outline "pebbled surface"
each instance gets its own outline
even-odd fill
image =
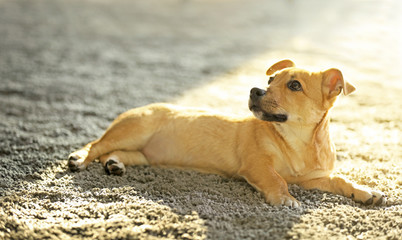
[[[246,1],[150,0],[145,1],[39,0],[0,0],[0,239],[206,239],[399,239],[401,234],[402,217],[401,182],[402,85],[400,80],[402,63],[401,40],[401,4],[399,0],[365,2],[344,0],[329,5],[320,1]],[[265,203],[262,196],[245,182],[191,171],[142,167],[128,167],[125,176],[108,176],[99,162],[91,164],[86,171],[74,173],[67,170],[67,156],[75,149],[100,136],[116,115],[132,107],[160,101],[176,102],[186,105],[212,107],[220,111],[249,115],[247,100],[251,87],[264,87],[268,79],[264,76],[267,66],[282,58],[291,58],[297,65],[311,69],[340,68],[345,78],[357,86],[358,92],[341,99],[331,113],[333,137],[338,149],[337,173],[389,195],[385,206],[365,206],[346,198],[316,191],[307,191],[291,184],[290,192],[301,204],[302,208],[273,207]]]

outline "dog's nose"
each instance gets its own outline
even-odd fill
[[[252,88],[250,91],[250,97],[253,99],[261,97],[265,95],[266,93],[266,91],[262,89],[256,88]]]

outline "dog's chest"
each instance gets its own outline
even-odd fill
[[[288,129],[279,125],[276,129],[281,137],[275,140],[273,145],[272,141],[269,145],[271,150],[274,155],[275,153],[274,162],[274,166],[276,171],[281,175],[285,175],[298,176],[304,174],[309,166],[309,160],[313,157],[309,145],[306,143],[310,137],[309,131],[303,132],[297,132]],[[268,143],[271,140],[267,140]]]
[[[304,174],[309,169],[306,169],[306,161],[308,161],[308,158],[306,158],[306,150],[301,147],[297,146],[290,148],[282,149],[278,148],[275,152],[274,163],[274,167],[277,172],[282,176],[292,176],[296,177]]]
[[[300,135],[288,134],[283,139],[282,143],[270,146],[275,146],[273,152],[276,156],[273,158],[275,170],[289,182],[295,182],[298,180],[319,177],[326,176],[333,169],[334,156],[335,156],[333,148],[330,141],[322,141],[318,142],[301,138]]]
[[[316,171],[320,171],[324,168],[318,164],[319,162],[317,153],[314,147],[310,144],[306,144],[306,141],[297,136],[291,134],[287,134],[282,140],[273,142],[271,140],[267,140],[267,144],[269,144],[269,150],[272,155],[275,170],[283,177],[286,179],[292,179],[304,176],[312,172]]]

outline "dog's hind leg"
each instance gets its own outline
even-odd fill
[[[118,149],[113,145],[115,144],[110,144],[109,141],[104,141],[102,137],[101,139],[89,143],[81,149],[74,152],[69,155],[68,162],[68,166],[71,171],[78,171],[86,169],[88,165],[96,159],[100,158],[103,155],[114,151]]]
[[[118,116],[112,123],[101,138],[86,145],[86,146],[79,150],[69,155],[68,165],[71,171],[76,171],[83,170],[93,161],[99,158],[103,155],[118,151],[137,151],[143,148],[154,134],[158,130],[160,126],[158,123],[166,121],[166,115],[170,110],[166,108],[151,106],[144,107],[130,110]]]
[[[107,174],[115,175],[119,175],[119,176],[123,175],[126,171],[125,166],[136,165],[147,165],[149,164],[147,160],[143,154],[139,151],[116,151],[103,155],[99,158],[101,163],[104,167]]]
[[[86,169],[89,164],[95,160],[106,154],[118,151],[136,151],[143,145],[140,140],[135,141],[135,138],[124,137],[126,135],[121,135],[122,137],[118,138],[113,138],[113,133],[109,134],[108,135],[108,131],[101,139],[91,142],[81,149],[70,154],[68,161],[68,166],[71,171],[78,171]],[[130,136],[134,136],[129,134],[128,134]],[[123,155],[122,153],[118,155]],[[123,157],[125,159],[127,158]]]
[[[106,131],[101,138],[90,143],[81,149],[70,154],[68,161],[68,165],[71,171],[79,171],[87,168],[88,165],[94,160],[99,158],[103,155],[116,151],[136,151],[142,148],[148,141],[155,131],[156,130],[148,126],[147,121],[151,121],[153,119],[143,118],[136,116],[128,115],[128,117],[117,119],[112,124]]]

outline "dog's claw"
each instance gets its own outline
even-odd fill
[[[287,206],[293,208],[297,208],[301,206],[300,202],[295,199],[295,198],[291,196],[284,195],[268,196],[270,195],[266,196],[267,202],[273,205],[278,206]]]
[[[377,191],[372,191],[372,195],[373,203],[371,204],[378,205],[376,206],[386,203],[386,197],[387,197],[383,192]]]
[[[363,198],[357,199],[355,198],[355,194],[351,193],[351,198],[357,202],[361,203],[364,205],[372,205],[376,206],[384,204],[386,202],[386,198],[387,196],[383,193],[379,191],[373,190],[364,190],[371,195],[368,195],[371,197],[367,198]]]
[[[294,200],[289,199],[285,201],[284,205],[290,207],[295,208],[299,208],[301,206],[299,202],[298,201],[294,201]]]
[[[373,197],[369,199],[362,204],[366,205],[370,205],[373,204],[374,198],[376,196],[373,196]]]

